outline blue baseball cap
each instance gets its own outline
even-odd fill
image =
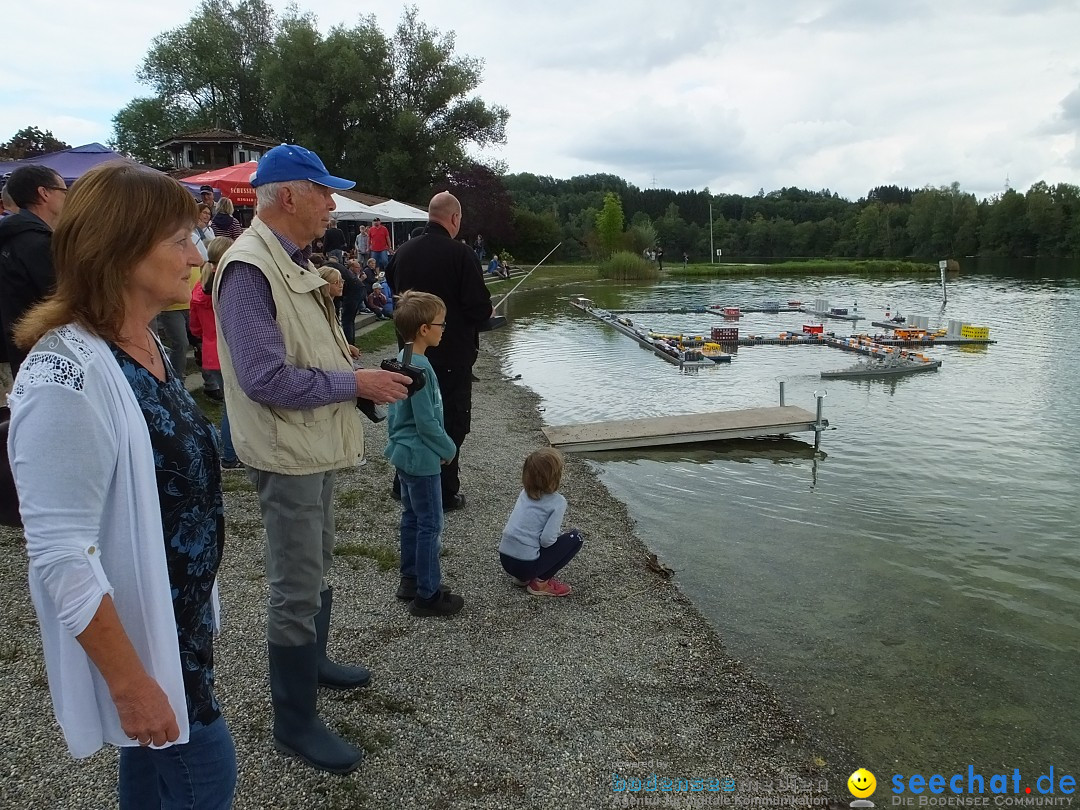
[[[253,188],[269,183],[305,180],[340,191],[354,188],[356,182],[330,175],[319,157],[314,152],[296,145],[282,144],[269,150],[258,163],[251,181]]]

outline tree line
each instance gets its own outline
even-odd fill
[[[981,201],[955,184],[946,187],[914,189],[880,185],[854,203],[833,192],[787,188],[751,196],[694,191],[640,189],[613,175],[597,174],[561,180],[524,173],[501,177],[511,208],[512,233],[507,233],[509,247],[525,259],[546,252],[542,247],[562,240],[561,258],[570,261],[602,258],[612,252],[613,195],[626,222],[618,248],[639,252],[651,244],[662,246],[669,261],[680,261],[684,251],[692,262],[709,262],[711,244],[726,256],[755,257],[797,257],[912,258],[932,260],[978,255],[1068,257],[1080,257],[1080,186],[1037,182],[1024,193],[1011,189]],[[709,223],[710,203],[712,215],[711,243]]]

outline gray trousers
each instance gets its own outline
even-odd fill
[[[183,380],[186,376],[186,358],[189,345],[187,331],[189,311],[185,310],[162,311],[158,316],[159,329],[164,333],[164,341],[168,347],[169,360],[176,374]]]
[[[333,493],[336,471],[299,476],[267,472],[248,468],[248,475],[258,493],[266,539],[265,567],[269,587],[267,637],[269,643],[281,646],[299,646],[316,643],[315,618],[321,607],[321,592],[327,588],[326,575],[332,563],[335,535]]]

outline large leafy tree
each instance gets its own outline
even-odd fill
[[[200,116],[185,108],[177,106],[157,97],[134,99],[113,117],[114,133],[110,146],[144,164],[163,169],[172,167],[172,160],[168,153],[156,145],[168,135],[193,130],[200,126]]]
[[[151,87],[157,99],[187,110],[195,119],[208,126],[218,126],[254,134],[267,131],[270,126],[266,111],[266,90],[263,69],[272,52],[273,40],[277,25],[273,9],[263,0],[242,0],[234,6],[229,0],[204,0],[194,17],[186,23],[155,38],[137,73],[139,81]]]
[[[30,126],[20,130],[8,141],[0,144],[0,161],[13,161],[31,157],[35,157],[71,148],[70,145],[54,137],[52,132],[48,130],[43,131],[36,127]]]
[[[222,127],[277,140],[298,142],[315,149],[336,172],[356,179],[364,190],[414,201],[424,199],[438,179],[469,164],[468,149],[504,142],[508,112],[473,95],[482,78],[482,60],[455,54],[455,37],[423,24],[415,7],[406,8],[392,38],[383,33],[374,16],[362,16],[352,27],[336,26],[323,36],[313,15],[292,8],[279,18],[264,0],[206,0],[190,21],[156,38],[137,77],[155,91],[151,99],[136,99],[115,116],[116,142],[128,145],[127,151],[142,159],[150,137],[160,141],[177,131],[166,126],[179,123],[186,128]]]

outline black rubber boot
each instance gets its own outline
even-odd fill
[[[318,670],[318,682],[319,686],[337,690],[345,690],[367,686],[370,681],[371,673],[366,667],[337,664],[327,657],[326,652],[332,605],[332,589],[329,588],[321,593],[321,608],[315,619],[315,624],[319,657]]]
[[[274,716],[273,734],[275,746],[282,753],[298,757],[314,768],[338,774],[348,774],[361,765],[364,753],[329,730],[317,715],[318,669],[318,644],[299,646],[281,646],[268,643],[270,682]]]

